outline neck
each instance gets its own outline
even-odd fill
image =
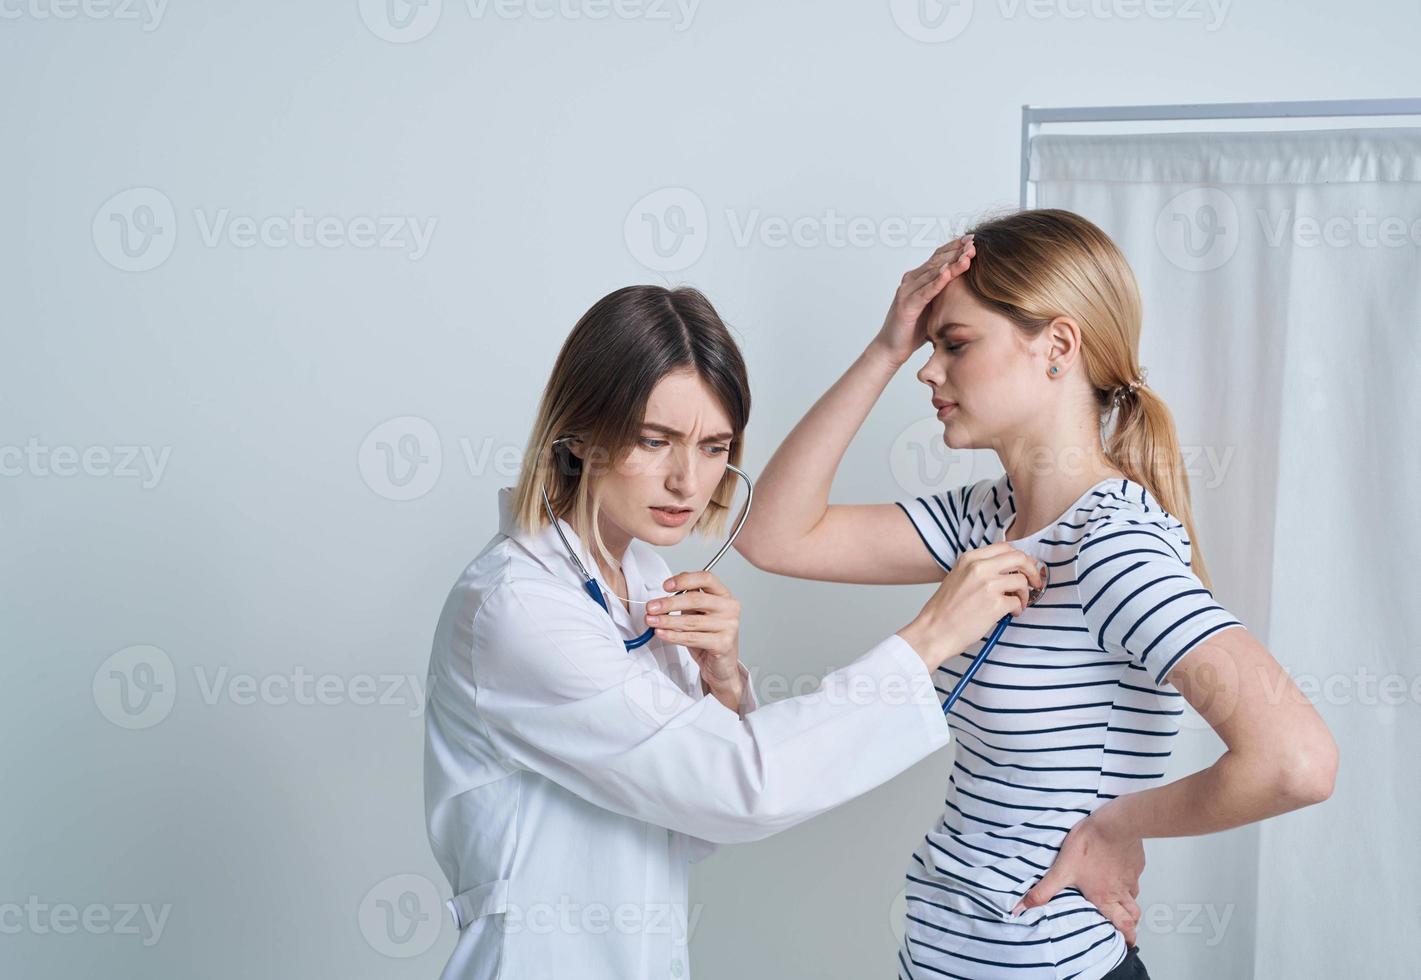
[[[599,527],[603,544],[618,564],[615,569],[607,566],[601,554],[596,553],[592,556],[603,576],[604,581],[610,583],[619,581],[621,576],[621,567],[632,536],[606,519],[605,512],[599,515]],[[589,550],[596,551],[589,542]]]
[[[1020,441],[1020,449],[1007,451],[998,446],[997,451],[1013,487],[1016,517],[1007,531],[1007,540],[1014,540],[1037,532],[1059,517],[1066,508],[1090,488],[1104,480],[1123,476],[1105,456],[1097,435],[1092,432],[1090,441],[1073,439],[1056,442]]]

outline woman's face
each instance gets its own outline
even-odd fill
[[[711,388],[695,373],[688,369],[668,374],[660,380],[649,395],[639,440],[622,460],[595,478],[593,491],[601,496],[602,537],[616,555],[632,537],[661,547],[682,542],[701,517],[725,473],[731,446],[732,424]]]
[[[978,302],[961,279],[952,279],[927,309],[928,338],[933,346],[931,357],[915,376],[931,388],[934,406],[944,424],[944,441],[953,449],[1008,448],[1011,441],[1029,437],[1049,396],[1046,355],[1050,341],[1046,330],[1029,343],[1009,319]]]

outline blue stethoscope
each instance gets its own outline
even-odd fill
[[[583,564],[567,539],[553,510],[544,485],[541,490],[546,513],[569,556],[583,580],[583,587],[589,596],[611,616],[610,609],[599,585]],[[749,476],[737,466],[727,463],[727,468],[745,482],[747,489],[746,499],[730,535],[702,570],[710,571],[731,547],[748,517],[753,498],[754,486]],[[643,646],[654,637],[654,628],[650,628],[633,640],[623,640],[625,648],[629,652]],[[555,441],[554,445],[571,440],[570,436]],[[685,594],[686,590],[679,590],[670,596]],[[625,597],[614,596],[620,600]]]
[[[954,686],[943,704],[943,711],[946,716],[967,685],[983,663],[1014,617],[1007,615],[1000,619],[990,637]],[[1042,589],[1029,589],[1027,607],[1035,604],[1050,584],[1050,566],[1046,562],[1038,561],[1045,579]]]

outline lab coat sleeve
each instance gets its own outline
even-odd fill
[[[738,712],[741,717],[758,708],[758,701],[748,669],[741,661],[738,665],[743,687],[743,693]],[[715,853],[719,845],[714,842],[687,834],[689,863],[696,863]],[[701,680],[698,665],[686,652],[684,662],[688,665],[687,669],[691,682],[692,690],[700,691]]]
[[[863,794],[948,743],[951,737],[929,671],[911,647],[894,633],[845,667],[828,674],[815,692],[758,707],[742,718],[709,695],[694,698],[645,658],[628,655],[607,615],[566,583],[514,578],[490,590],[471,623],[471,673],[476,686],[476,712],[490,740],[511,767],[533,770],[600,807],[717,844],[759,840]]]

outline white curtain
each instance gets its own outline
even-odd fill
[[[1156,976],[1307,978],[1417,976],[1421,968],[1421,827],[1421,598],[1414,587],[1421,554],[1421,351],[1421,129],[1366,129],[1269,133],[1186,133],[1107,136],[1042,135],[1033,140],[1030,159],[1038,206],[1067,208],[1096,221],[1123,248],[1139,278],[1145,309],[1141,362],[1176,416],[1191,478],[1198,535],[1218,600],[1250,626],[1320,710],[1342,748],[1337,790],[1327,803],[1222,835],[1148,842],[1139,943],[1146,964]],[[1192,713],[1185,722],[1169,775],[1177,777],[1211,763],[1223,745]]]

